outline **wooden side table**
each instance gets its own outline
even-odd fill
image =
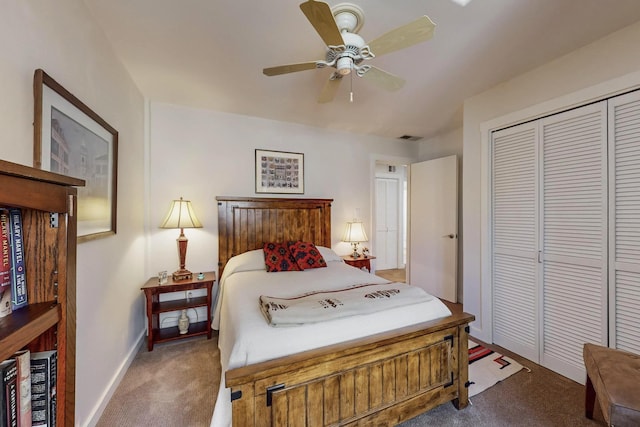
[[[346,256],[342,256],[342,259],[349,265],[361,269],[365,269],[369,272],[371,272],[370,260],[377,258],[374,256],[367,256],[366,258],[362,256],[358,258],[354,258],[350,255]]]
[[[195,273],[193,279],[174,281],[170,276],[166,284],[160,284],[157,277],[150,278],[142,288],[146,298],[146,312],[148,320],[148,350],[152,352],[154,344],[199,335],[207,335],[207,339],[211,339],[212,335],[211,325],[212,301],[212,288],[216,279],[215,272],[205,272],[203,280],[198,280]],[[159,318],[160,313],[179,311],[197,307],[207,307],[207,319],[202,321],[191,323],[186,334],[180,334],[177,326],[161,328]],[[161,293],[184,292],[197,289],[206,289],[206,296],[186,298],[160,302],[159,297]]]

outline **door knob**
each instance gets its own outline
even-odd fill
[[[452,233],[450,234],[448,234],[441,237],[447,237],[451,239],[457,238],[456,237],[456,235]]]

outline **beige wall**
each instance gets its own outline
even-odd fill
[[[578,105],[632,88],[640,86],[640,56],[635,53],[640,42],[640,23],[636,23],[556,60],[466,100],[464,106],[463,147],[464,151],[463,190],[464,263],[463,268],[464,310],[476,315],[477,319],[472,325],[472,334],[481,339],[490,341],[491,335],[490,325],[491,287],[488,278],[486,235],[488,231],[488,133],[491,128],[499,128]]]
[[[142,202],[144,198],[144,100],[120,62],[114,55],[101,31],[96,27],[81,0],[8,0],[2,2],[0,17],[0,94],[1,159],[31,166],[33,157],[33,95],[32,82],[34,70],[40,67],[119,131],[118,235],[79,245],[77,276],[77,337],[76,424],[86,425],[104,397],[127,355],[138,341],[144,326],[139,286],[144,280],[144,247]]]
[[[357,211],[364,223],[370,239],[376,234],[372,232],[372,191],[375,173],[375,159],[403,160],[405,164],[417,159],[417,143],[398,144],[395,139],[361,135],[257,118],[152,102],[150,112],[150,152],[151,166],[149,178],[150,236],[149,250],[151,271],[172,270],[177,269],[176,230],[164,230],[157,228],[168,208],[170,200],[182,196],[191,200],[204,228],[184,230],[189,242],[186,267],[193,271],[215,271],[218,253],[216,196],[243,196],[288,197],[284,195],[255,194],[255,149],[262,149],[303,153],[305,170],[305,193],[291,197],[320,198],[332,198],[332,246],[340,253],[348,253],[350,245],[340,242],[347,221],[351,221]]]

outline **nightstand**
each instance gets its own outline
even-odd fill
[[[371,273],[370,260],[377,258],[374,256],[369,256],[366,258],[362,257],[362,256],[358,258],[354,258],[350,255],[346,256],[342,256],[342,259],[349,265],[360,269],[364,269]]]
[[[207,335],[207,339],[211,339],[212,335],[211,325],[212,299],[212,288],[216,279],[215,272],[206,272],[202,280],[197,280],[197,274],[191,279],[174,281],[170,276],[166,284],[160,284],[157,277],[150,278],[142,288],[146,298],[146,310],[148,321],[148,350],[152,352],[154,344],[199,335]],[[180,334],[177,326],[161,328],[159,320],[160,313],[175,312],[198,307],[206,307],[207,313],[207,320],[191,323],[186,334]],[[206,289],[206,296],[195,297],[159,302],[159,294],[175,292],[186,292],[198,289]]]

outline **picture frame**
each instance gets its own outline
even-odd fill
[[[255,149],[255,192],[260,193],[283,194],[304,194],[304,153],[287,152]]]
[[[77,209],[77,242],[79,243],[116,234],[117,214],[117,181],[118,131],[41,69],[37,69],[34,74],[34,167],[64,175],[71,176],[85,180],[87,186],[78,188]]]

